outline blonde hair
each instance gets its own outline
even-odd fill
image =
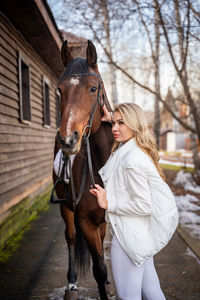
[[[162,169],[159,163],[159,156],[156,144],[156,140],[153,132],[149,130],[146,118],[144,112],[141,107],[135,104],[131,103],[121,103],[123,104],[116,105],[114,108],[114,112],[119,112],[121,115],[124,122],[128,127],[134,131],[135,139],[137,144],[143,152],[144,152],[150,157],[162,179],[165,180],[165,177]],[[119,144],[119,143],[115,141],[112,148],[112,152],[116,150],[118,148]]]

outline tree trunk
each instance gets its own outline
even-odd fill
[[[190,135],[191,139],[191,145],[193,157],[195,171],[194,178],[195,182],[199,185],[200,185],[200,154],[198,150],[199,145],[198,144],[197,136],[194,134],[192,134]]]
[[[155,84],[155,90],[160,96],[160,81],[159,62],[159,51],[160,39],[159,24],[158,19],[157,10],[155,10],[154,25],[155,23],[155,47],[154,56],[155,70],[154,74]],[[155,96],[154,105],[154,130],[156,137],[157,143],[157,147],[159,150],[160,134],[160,116],[159,99],[157,95]]]
[[[112,65],[114,64],[110,64],[111,75],[111,79],[112,93],[112,100],[114,107],[118,102],[117,88],[116,83],[116,70],[114,66]]]
[[[103,25],[105,30],[106,36],[106,40],[107,44],[106,49],[110,55],[113,60],[112,47],[111,47],[110,28],[110,19],[108,9],[108,5],[107,0],[102,0],[101,2],[103,14],[104,21],[103,19]],[[118,101],[116,81],[116,69],[114,65],[113,64],[109,64],[110,73],[111,89],[111,98],[113,105],[115,105],[119,102]]]
[[[200,155],[198,151],[198,144],[200,140],[200,128],[199,124],[200,124],[196,105],[195,104],[192,100],[188,85],[188,79],[186,65],[186,61],[187,53],[184,53],[184,35],[183,28],[181,25],[180,9],[179,2],[178,0],[174,0],[174,6],[176,18],[179,49],[180,57],[181,58],[182,72],[183,87],[185,92],[185,94],[190,105],[190,109],[192,113],[196,127],[197,131],[198,139],[197,141],[197,136],[193,134],[189,135],[191,136],[191,143],[195,172],[194,179],[197,184],[200,184]]]

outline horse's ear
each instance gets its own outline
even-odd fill
[[[89,66],[89,67],[94,68],[96,67],[97,61],[97,56],[96,49],[94,45],[91,41],[88,40],[88,45],[86,53],[86,59]]]
[[[71,53],[70,49],[69,49],[67,40],[65,40],[62,46],[61,51],[61,58],[64,66],[67,67],[69,63],[70,63],[73,58],[72,54]]]

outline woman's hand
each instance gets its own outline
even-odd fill
[[[105,189],[103,189],[100,185],[96,184],[95,183],[95,188],[91,189],[90,192],[91,193],[97,197],[97,199],[99,207],[104,208],[102,209],[107,209],[108,207],[108,202],[106,198],[106,193]]]
[[[103,114],[102,121],[108,122],[111,122],[112,120],[112,112],[108,112],[108,111],[105,105],[102,106],[104,107],[102,107],[104,115]]]

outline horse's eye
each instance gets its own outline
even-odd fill
[[[91,93],[95,93],[97,89],[96,87],[91,87],[90,90]]]

